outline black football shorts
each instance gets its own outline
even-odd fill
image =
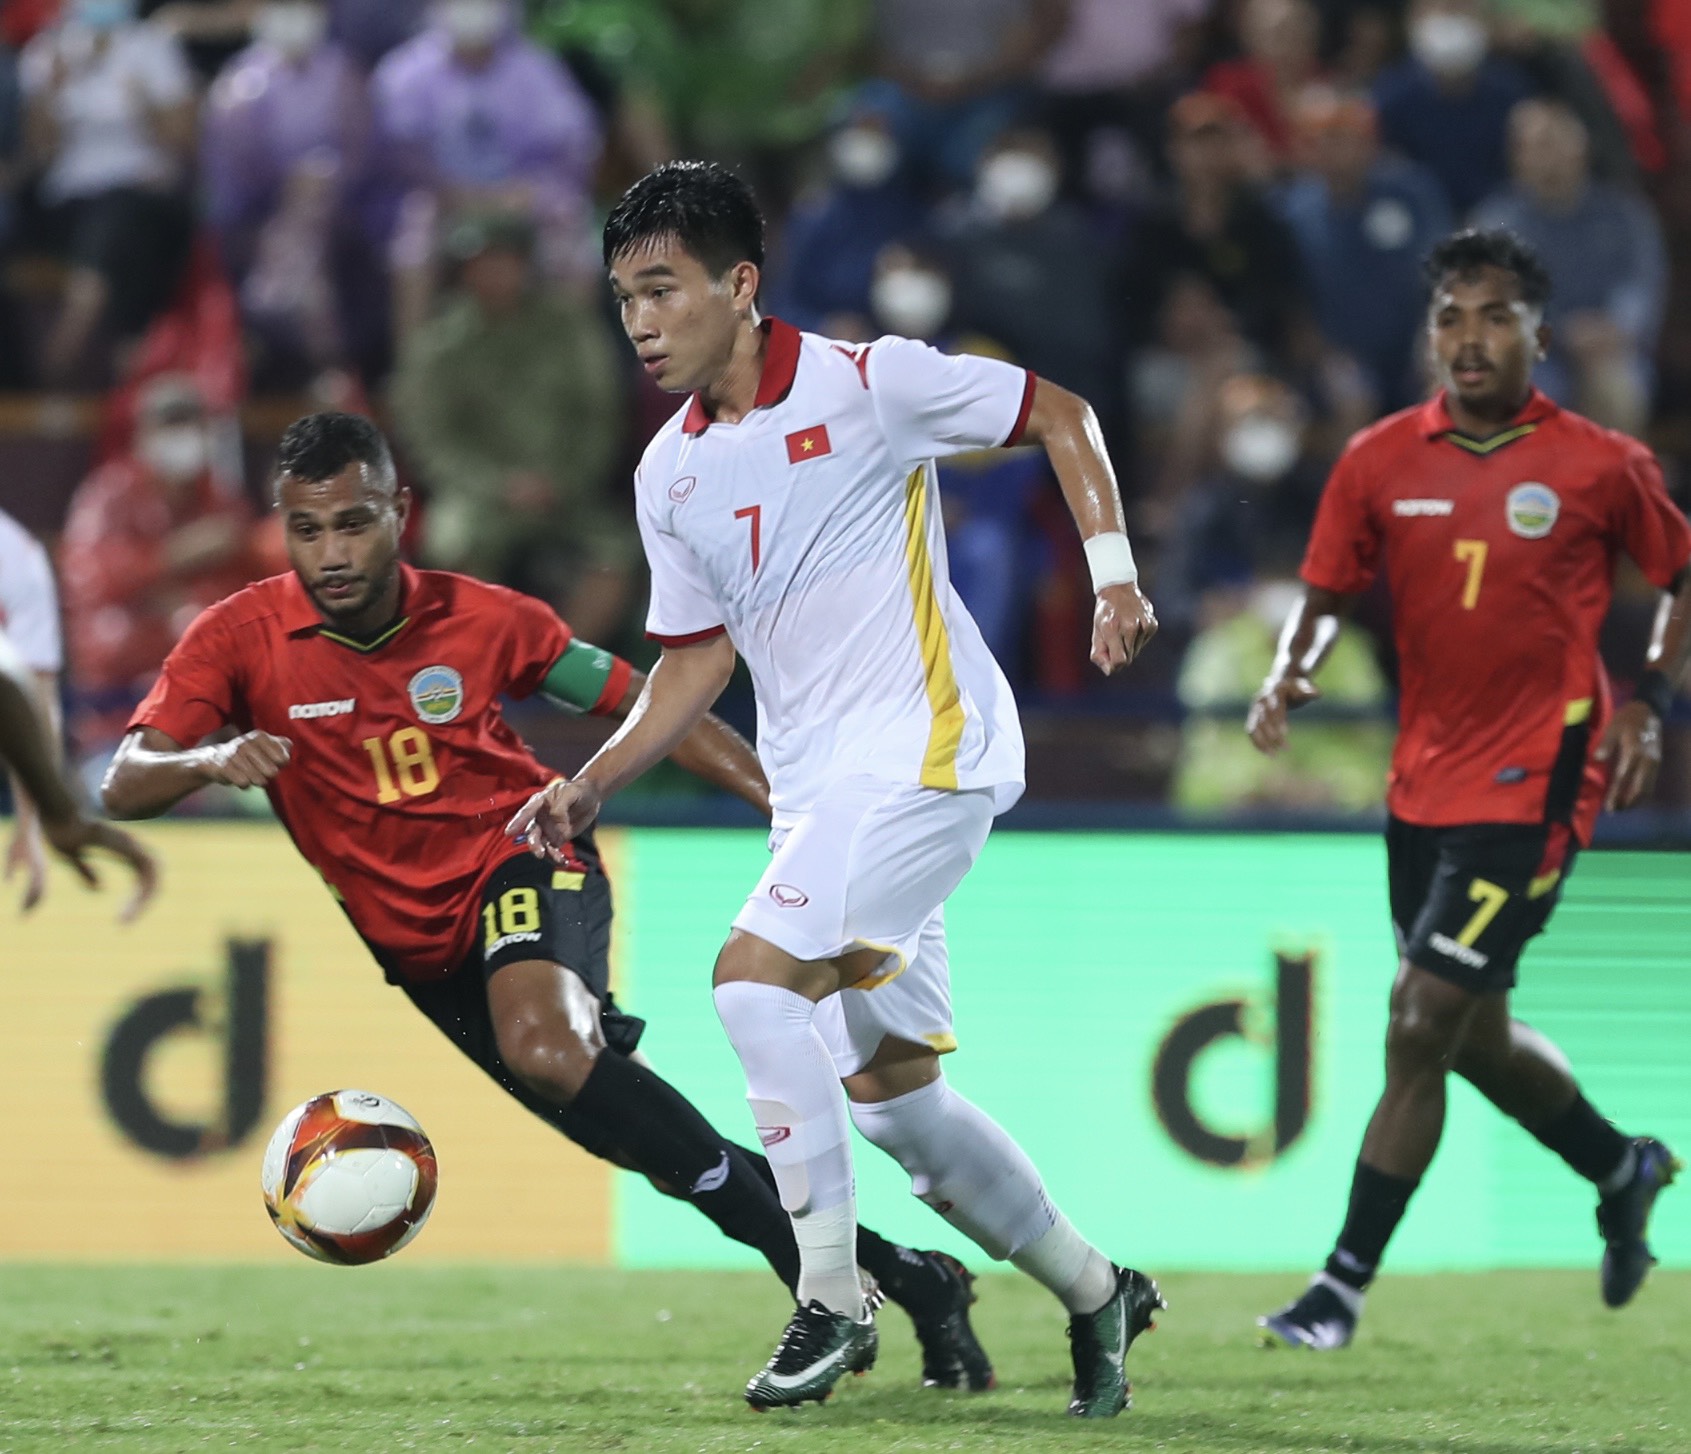
[[[1517,963],[1528,942],[1546,927],[1574,863],[1578,845],[1566,825],[1493,824],[1429,827],[1406,823],[1393,817],[1386,829],[1390,907],[1401,953],[1410,962],[1477,994],[1505,992],[1515,984]]]

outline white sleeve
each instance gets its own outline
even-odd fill
[[[868,347],[865,376],[880,424],[894,455],[909,465],[966,451],[1015,443],[1024,428],[1036,380],[1031,372],[1000,361],[968,355],[952,356],[917,341],[887,336]]]
[[[4,535],[0,535],[0,628],[4,629],[17,652],[32,671],[55,674],[62,670],[63,659],[58,600],[49,558],[41,544],[7,521]]]
[[[647,503],[637,475],[636,482],[637,521],[651,576],[650,596],[646,626],[648,636],[666,645],[680,645],[719,634],[724,630],[724,615],[714,596],[701,564],[688,546],[666,530]]]

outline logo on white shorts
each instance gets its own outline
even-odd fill
[[[809,904],[808,894],[795,887],[781,882],[770,885],[769,896],[779,906],[785,908],[801,908]]]
[[[773,1127],[757,1126],[756,1131],[761,1144],[767,1148],[781,1143],[789,1139],[792,1135],[792,1127],[788,1126]]]

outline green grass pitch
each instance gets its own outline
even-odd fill
[[[785,1315],[778,1288],[757,1274],[409,1267],[402,1261],[373,1268],[136,1268],[0,1267],[0,1451],[437,1450],[852,1454],[1130,1449],[1252,1454],[1288,1451],[1456,1451],[1460,1454],[1691,1450],[1691,1273],[1659,1273],[1624,1314],[1600,1307],[1593,1272],[1386,1278],[1374,1293],[1358,1345],[1328,1357],[1255,1348],[1252,1319],[1297,1289],[1296,1277],[1170,1276],[1163,1282],[1173,1308],[1132,1354],[1136,1407],[1116,1422],[1082,1426],[1062,1416],[1068,1370],[1061,1315],[1049,1298],[1020,1277],[987,1277],[976,1322],[1000,1369],[1001,1389],[983,1397],[921,1391],[909,1326],[895,1308],[883,1313],[881,1362],[872,1375],[846,1385],[826,1407],[756,1416],[739,1401],[738,1387],[770,1349]]]

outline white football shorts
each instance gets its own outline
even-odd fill
[[[861,1070],[886,1036],[929,1045],[941,1054],[955,1048],[942,906],[980,854],[996,811],[992,790],[946,791],[857,776],[832,785],[807,814],[771,835],[772,862],[734,921],[734,927],[762,938],[803,961],[829,959],[863,947],[884,950],[888,960],[865,982],[823,1000],[815,1018],[842,1078]]]

